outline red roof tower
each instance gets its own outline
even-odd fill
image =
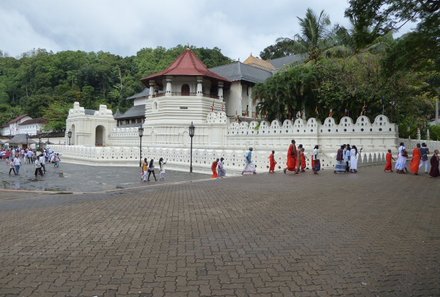
[[[226,82],[230,82],[229,80],[209,70],[206,66],[196,55],[192,50],[188,48],[166,69],[162,71],[148,76],[141,79],[144,84],[148,86],[151,79],[159,83],[166,76],[200,76],[208,78],[212,80]]]

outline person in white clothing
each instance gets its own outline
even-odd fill
[[[162,157],[159,160],[159,180],[164,180],[166,176],[165,166],[166,162]]]
[[[21,160],[18,155],[19,154],[16,154],[13,160],[13,163],[15,167],[15,171],[16,175],[19,175],[19,172],[21,164]]]
[[[42,171],[45,175],[46,172],[45,163],[45,158],[44,154],[41,154],[38,159],[40,163]]]
[[[358,163],[359,153],[356,146],[354,145],[353,145],[350,152],[350,172],[355,173],[357,173],[357,169]]]

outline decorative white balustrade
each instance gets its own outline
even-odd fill
[[[209,172],[211,164],[216,158],[225,157],[225,166],[231,171],[240,172],[244,166],[244,156],[250,146],[254,148],[254,160],[259,172],[268,171],[268,158],[272,150],[276,151],[276,155],[278,170],[285,167],[287,150],[292,138],[296,140],[297,145],[303,144],[306,151],[307,163],[310,164],[309,155],[316,144],[320,145],[322,168],[330,168],[334,166],[336,152],[342,143],[348,143],[357,145],[358,149],[364,148],[359,160],[360,165],[373,163],[384,162],[384,157],[387,149],[396,149],[397,135],[397,128],[395,124],[390,123],[387,117],[383,115],[376,116],[372,124],[367,116],[361,116],[354,121],[348,117],[343,117],[338,123],[332,118],[326,118],[323,124],[314,118],[306,120],[298,119],[294,121],[286,120],[282,123],[277,120],[270,122],[264,121],[240,122],[234,122],[230,123],[224,112],[211,112],[207,114],[206,123],[198,125],[194,139],[193,164],[195,171]],[[134,166],[139,164],[140,154],[138,127],[115,127],[110,130],[108,139],[110,146],[101,147],[79,146],[53,146],[55,150],[61,152],[65,161],[85,164],[119,166]],[[178,170],[189,170],[190,154],[187,127],[182,124],[178,125],[146,125],[142,142],[142,159],[146,157],[157,160],[161,157],[167,160],[167,168]]]

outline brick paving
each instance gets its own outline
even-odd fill
[[[91,193],[79,195],[56,195],[0,192],[0,296],[273,296],[440,296],[440,180],[426,177],[382,173],[382,167],[367,167],[355,175],[336,175],[329,171],[317,176],[310,174],[297,176],[264,174],[179,184],[164,184],[154,187],[105,193]]]

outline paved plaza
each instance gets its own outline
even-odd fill
[[[365,167],[357,174],[334,174],[328,170],[317,176],[309,173],[303,175],[261,174],[206,181],[205,175],[182,182],[171,182],[146,186],[77,194],[52,194],[41,192],[20,192],[0,191],[0,296],[268,296],[440,296],[440,180],[423,176],[384,174],[381,167]],[[95,180],[100,176],[87,166],[82,166],[82,178],[71,175],[70,182],[80,192],[87,192],[80,179]]]
[[[33,164],[24,163],[21,167],[19,175],[9,175],[9,167],[5,160],[0,160],[0,174],[1,188],[6,189],[54,192],[71,193],[98,192],[130,188],[143,187],[157,184],[181,182],[204,179],[209,178],[210,175],[194,173],[190,174],[183,172],[171,171],[167,170],[166,179],[162,181],[155,182],[152,174],[150,177],[150,182],[146,183],[141,181],[140,171],[140,167],[115,167],[93,166],[78,165],[66,163],[61,163],[60,167],[56,168],[50,163],[46,164],[46,173],[43,177],[39,176],[35,179],[35,168]],[[158,169],[156,169],[156,177],[159,179]]]

